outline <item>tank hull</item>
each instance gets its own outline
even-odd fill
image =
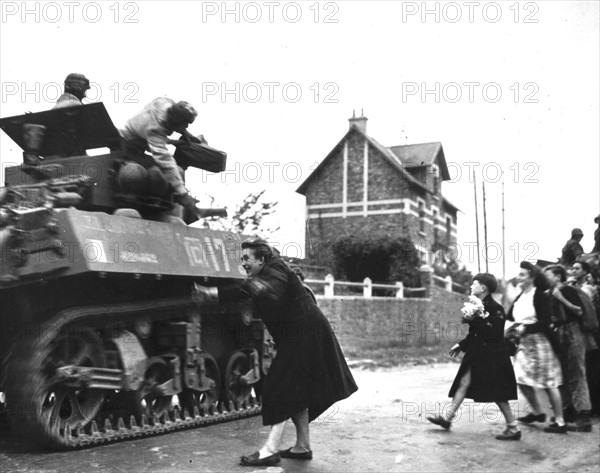
[[[148,156],[128,156],[102,103],[0,119],[0,126],[24,151],[25,164],[6,169],[7,185],[0,194],[0,419],[9,423],[11,435],[31,445],[59,448],[80,447],[169,432],[258,414],[260,387],[275,352],[270,336],[247,302],[225,304],[202,301],[194,289],[197,284],[215,286],[238,284],[247,276],[240,264],[241,235],[187,226],[179,217],[171,195],[141,195],[125,174],[127,169],[156,166]],[[32,145],[22,132],[32,127],[42,129],[44,141]],[[109,153],[92,156],[85,152],[90,147],[107,146]]]

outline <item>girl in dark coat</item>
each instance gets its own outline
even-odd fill
[[[455,356],[461,351],[466,352],[448,395],[453,398],[448,409],[442,415],[426,416],[427,420],[448,429],[458,409],[466,397],[478,402],[495,402],[503,414],[507,424],[506,430],[495,438],[502,440],[520,440],[521,433],[511,411],[508,401],[517,399],[516,379],[504,337],[505,314],[501,305],[494,301],[491,295],[497,288],[496,278],[490,273],[481,273],[474,276],[470,294],[482,300],[483,310],[468,319],[469,331],[468,336],[450,349],[450,355]]]
[[[263,425],[271,425],[271,430],[267,442],[260,450],[251,455],[242,457],[241,465],[250,466],[264,466],[277,464],[281,458],[312,459],[309,436],[309,422],[315,419],[337,401],[347,398],[358,389],[347,365],[335,335],[328,321],[304,287],[300,279],[282,259],[274,255],[272,250],[263,239],[242,243],[242,264],[249,277],[242,284],[218,287],[218,297],[222,302],[251,297],[258,315],[262,319],[274,340],[277,353],[263,381],[262,391],[262,411]],[[291,418],[296,426],[297,444],[286,450],[278,451],[285,421]],[[216,288],[199,288],[200,293],[208,295]]]

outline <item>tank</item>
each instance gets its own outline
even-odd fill
[[[31,445],[67,449],[165,433],[258,414],[260,410],[260,385],[275,353],[271,337],[248,303],[223,304],[202,302],[194,293],[195,284],[220,286],[242,280],[246,274],[240,264],[241,235],[186,226],[161,174],[148,154],[129,155],[102,102],[0,119],[0,128],[23,149],[23,164],[5,167],[5,187],[0,189],[0,414],[8,424],[10,435]],[[201,160],[187,159],[181,166],[203,167]]]

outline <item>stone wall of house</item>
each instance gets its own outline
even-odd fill
[[[316,170],[314,175],[312,175],[306,191],[306,205],[321,204],[330,204],[342,202],[343,196],[343,148],[333,157],[325,162]]]

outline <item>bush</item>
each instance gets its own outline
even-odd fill
[[[420,287],[420,278],[418,270],[420,263],[419,255],[413,244],[409,239],[402,237],[398,238],[384,237],[369,239],[358,236],[348,236],[340,238],[333,243],[332,248],[334,256],[334,272],[336,278],[351,281],[362,282],[367,276],[375,283],[389,283],[402,281],[406,287]]]

